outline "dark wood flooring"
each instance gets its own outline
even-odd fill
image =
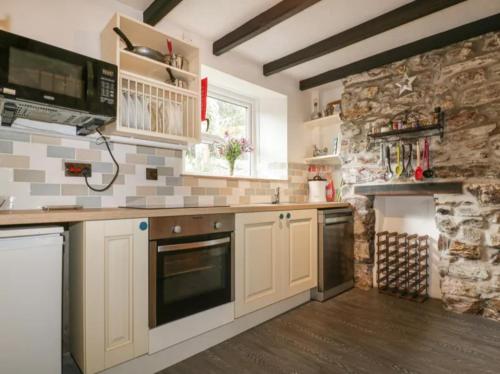
[[[375,290],[367,292],[354,289],[324,303],[310,302],[162,371],[161,374],[216,373],[227,374],[254,373],[417,373],[427,374],[454,373],[500,373],[500,324],[477,316],[456,314],[444,311],[439,301],[431,300],[419,304],[380,294]]]

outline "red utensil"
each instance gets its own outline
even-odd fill
[[[416,167],[414,176],[417,181],[423,180],[424,177],[423,172],[423,168],[421,167],[420,156],[420,149],[419,142],[418,140],[416,145],[417,149],[417,167]]]
[[[434,177],[434,171],[431,169],[430,164],[430,144],[428,138],[425,138],[424,147],[424,161],[426,165],[426,170],[424,170],[423,175],[426,178],[430,178]]]
[[[173,53],[173,45],[171,40],[169,39],[167,39],[167,48],[170,55],[174,54]]]

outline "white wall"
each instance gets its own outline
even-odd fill
[[[100,32],[111,17],[117,11],[140,20],[143,13],[114,0],[2,0],[0,11],[0,17],[4,15],[11,15],[11,31],[22,35],[100,59]],[[212,42],[205,39],[201,36],[187,33],[181,26],[169,23],[165,20],[157,24],[158,28],[176,37],[184,38],[191,41],[200,47],[201,63],[261,86],[283,94],[288,97],[288,150],[289,160],[293,162],[302,162],[307,147],[304,143],[307,134],[301,125],[304,118],[304,102],[303,95],[299,90],[297,81],[283,74],[279,74],[266,78],[262,73],[262,66],[234,52],[229,52],[220,57],[212,55]]]
[[[433,197],[406,197],[376,197],[374,205],[376,213],[376,232],[380,232],[384,231],[423,235],[429,235],[430,239],[429,284],[429,295],[433,298],[441,298],[438,267],[439,263],[439,255],[437,247],[437,243],[439,235],[435,222],[435,209]],[[376,286],[376,267],[374,273],[374,283]]]

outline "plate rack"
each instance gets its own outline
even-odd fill
[[[429,238],[427,235],[421,236],[402,233],[384,231],[377,234],[377,280],[379,292],[419,302],[425,301],[428,297],[428,264]]]

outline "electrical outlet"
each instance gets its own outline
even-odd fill
[[[89,163],[83,163],[65,162],[65,176],[68,177],[84,177],[83,173],[85,169],[87,177],[91,177],[92,173],[92,165]]]
[[[156,168],[146,168],[146,180],[158,180],[158,169]]]

